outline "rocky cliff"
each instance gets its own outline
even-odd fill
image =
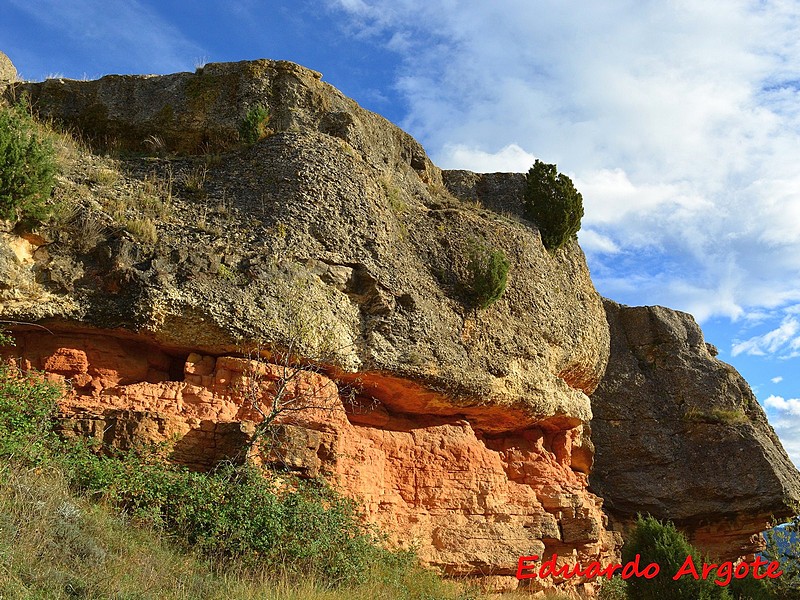
[[[321,81],[319,74],[290,63],[265,61],[209,65],[195,72],[161,77],[110,76],[94,82],[56,80],[12,85],[6,97],[27,94],[39,114],[75,131],[85,147],[63,144],[63,170],[55,196],[64,214],[48,227],[32,232],[19,228],[3,232],[0,318],[47,327],[14,326],[18,344],[7,357],[70,381],[72,392],[62,405],[62,429],[123,446],[137,440],[172,441],[174,459],[198,469],[241,454],[259,418],[249,399],[274,393],[287,356],[310,369],[294,385],[315,391],[313,406],[281,418],[273,434],[279,442],[261,458],[312,475],[324,475],[364,504],[369,518],[386,529],[400,545],[416,544],[425,562],[498,588],[514,587],[517,558],[523,554],[557,552],[566,561],[612,560],[620,538],[607,530],[599,499],[587,490],[592,451],[586,426],[592,415],[588,396],[599,382],[608,360],[609,337],[604,313],[577,243],[555,256],[546,253],[534,224],[454,197],[443,186],[441,173],[412,138]],[[480,256],[502,251],[512,265],[503,298],[486,310],[476,308],[473,279]],[[248,147],[239,141],[242,123],[255,106],[269,113],[263,139]],[[593,585],[572,579],[568,585],[591,593]]]
[[[258,458],[312,476],[324,476],[363,504],[368,518],[385,529],[397,545],[416,545],[423,560],[453,575],[475,578],[496,589],[516,587],[514,573],[519,555],[557,553],[565,562],[611,561],[617,556],[621,537],[608,529],[599,498],[588,489],[594,450],[590,436],[591,395],[605,373],[611,342],[606,314],[577,243],[551,256],[543,247],[536,226],[522,217],[519,201],[523,175],[440,172],[411,137],[323,82],[320,74],[287,62],[263,61],[207,65],[196,72],[162,76],[109,76],[96,81],[49,80],[42,83],[11,83],[4,95],[10,100],[26,93],[38,114],[74,132],[58,144],[62,171],[54,196],[58,217],[35,231],[9,224],[0,235],[0,319],[13,321],[17,344],[5,358],[71,382],[71,393],[62,403],[61,428],[65,435],[89,435],[122,448],[138,441],[170,441],[173,460],[203,470],[223,459],[241,459],[260,418],[252,399],[268,399],[281,390],[302,404],[280,416]],[[489,252],[502,252],[511,264],[506,292],[488,309],[476,307],[474,273]],[[598,421],[594,437],[601,467],[623,472],[630,457],[604,450],[617,444]],[[723,513],[739,537],[755,523],[734,520],[750,509],[761,518],[781,492]],[[763,460],[761,477],[785,481],[783,501],[797,496],[794,470],[780,476]],[[243,126],[255,109],[263,116],[259,142],[242,144]],[[590,581],[534,581],[592,595]],[[735,472],[719,490],[747,486],[747,473]],[[620,385],[601,396],[607,404],[624,399]],[[626,348],[629,340],[614,327],[614,346]],[[749,407],[760,432],[769,427]],[[704,524],[719,521],[703,508]],[[672,369],[667,355],[658,368]]]
[[[591,479],[592,489],[605,500],[604,507],[623,528],[633,521],[639,512],[674,521],[694,543],[714,557],[730,559],[757,551],[762,541],[759,534],[773,518],[795,515],[800,498],[800,476],[787,456],[747,383],[732,367],[716,358],[716,349],[704,342],[703,334],[691,315],[660,307],[628,307],[604,301],[612,338],[610,361],[604,379],[592,397],[593,417],[591,424],[596,453]]]

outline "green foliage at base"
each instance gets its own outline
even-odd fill
[[[627,590],[627,581],[622,579],[618,574],[611,579],[602,581],[599,596],[599,600],[628,600],[629,598]]]
[[[4,457],[12,457],[35,464],[47,456],[53,441],[51,423],[55,413],[56,402],[63,392],[61,388],[48,382],[38,375],[27,375],[19,372],[11,366],[0,364],[0,459]]]
[[[637,521],[635,529],[623,547],[622,557],[624,562],[632,561],[637,554],[641,555],[640,564],[657,563],[660,567],[660,573],[653,579],[634,577],[628,580],[628,595],[631,600],[695,600],[730,599],[726,589],[715,584],[712,579],[696,580],[690,577],[682,577],[676,581],[672,578],[680,569],[687,557],[692,554],[696,565],[703,564],[703,559],[695,548],[691,546],[682,533],[678,532],[672,523],[664,524],[649,516],[644,518],[640,516]]]
[[[581,220],[584,213],[581,193],[576,190],[570,178],[563,174],[559,174],[555,164],[547,164],[537,160],[528,172],[524,201],[527,217],[535,223],[540,231],[543,243],[547,250],[554,253],[575,237],[581,226]]]
[[[268,125],[270,117],[269,109],[261,104],[250,109],[242,120],[239,127],[240,140],[246,144],[251,145],[266,137],[269,132],[267,125]]]
[[[477,308],[486,309],[500,299],[506,288],[510,262],[502,251],[488,248],[483,245],[476,245],[471,252],[469,268],[471,276],[470,291]]]
[[[774,597],[789,600],[800,600],[800,516],[795,516],[791,521],[780,527],[771,528],[765,535],[767,546],[763,554],[767,560],[780,562],[782,566],[783,576],[770,581],[770,587],[774,592]]]
[[[44,220],[48,214],[47,202],[54,186],[56,167],[55,151],[49,139],[41,134],[36,124],[21,103],[13,107],[0,107],[0,219],[16,221],[26,218],[37,220]]]
[[[355,597],[415,600],[465,600],[474,597],[419,566],[414,553],[390,551],[382,547],[380,537],[360,520],[356,504],[321,481],[304,481],[251,466],[223,466],[210,473],[194,473],[163,460],[155,449],[119,452],[82,442],[60,440],[53,430],[54,405],[62,390],[35,373],[22,373],[5,366],[0,371],[0,598],[249,598],[313,600],[344,600]]]
[[[212,556],[241,560],[250,565],[260,562],[280,564],[287,575],[313,574],[332,585],[354,584],[362,582],[371,562],[385,558],[376,537],[360,523],[355,504],[335,492],[324,483],[283,478],[280,484],[289,490],[278,491],[276,481],[255,467],[224,466],[209,474],[191,472],[164,462],[152,454],[131,452],[110,457],[79,450],[73,452],[66,461],[70,480],[77,489],[120,508],[140,523],[159,530],[196,551]]]

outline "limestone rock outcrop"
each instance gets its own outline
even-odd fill
[[[593,490],[605,500],[604,508],[622,527],[630,524],[639,512],[674,521],[694,543],[714,557],[730,559],[757,551],[761,544],[759,533],[768,527],[772,517],[792,516],[800,499],[800,476],[787,456],[748,385],[733,367],[717,359],[691,315],[660,307],[628,307],[606,300],[605,305],[611,330],[611,356],[606,376],[591,398],[594,416],[591,425],[596,454],[590,481]]]
[[[9,84],[17,81],[18,77],[16,69],[7,55],[0,51],[0,96]]]
[[[8,232],[5,256],[14,269],[0,285],[0,318],[46,326],[53,335],[18,325],[15,360],[71,381],[72,394],[62,405],[62,429],[123,446],[137,440],[174,440],[173,458],[198,470],[240,455],[258,418],[229,380],[246,380],[247,356],[296,355],[336,389],[358,389],[359,409],[330,393],[339,410],[280,424],[281,456],[264,456],[309,476],[324,475],[364,502],[370,519],[386,527],[398,544],[418,543],[423,560],[456,576],[478,577],[497,587],[512,587],[519,555],[555,551],[567,561],[613,560],[620,538],[606,529],[598,498],[587,491],[592,448],[585,427],[592,415],[588,396],[598,385],[608,359],[608,327],[581,250],[575,243],[553,257],[545,251],[535,224],[452,196],[418,142],[382,118],[363,110],[309,70],[281,61],[210,64],[197,72],[158,77],[109,76],[97,81],[52,80],[14,86],[12,93],[27,92],[39,114],[78,129],[99,153],[78,151],[59,179],[56,195],[76,207],[74,215],[42,232]],[[502,251],[511,264],[506,291],[488,310],[477,310],[472,285],[481,255]],[[251,107],[269,108],[268,136],[249,147],[239,143],[239,128]],[[111,159],[103,155],[110,149],[149,153]],[[592,592],[592,583],[573,578],[565,587]]]
[[[165,346],[190,347],[215,353],[236,350],[247,339],[288,345],[289,323],[321,321],[338,350],[334,363],[345,372],[389,372],[453,394],[461,403],[514,405],[535,420],[559,416],[575,425],[591,417],[587,395],[596,387],[607,362],[608,334],[601,302],[592,284],[582,251],[576,244],[554,258],[546,252],[533,223],[510,219],[452,197],[441,184],[441,174],[412,138],[382,118],[364,110],[308,70],[280,60],[208,65],[198,72],[159,77],[109,76],[97,81],[54,80],[19,85],[42,115],[76,126],[96,138],[101,130],[81,119],[87,107],[103,115],[117,146],[142,149],[133,143],[160,134],[168,148],[182,149],[184,142],[167,143],[171,131],[178,137],[217,132],[208,140],[233,136],[248,106],[269,105],[273,134],[256,144],[202,163],[191,157],[130,161],[124,169],[139,177],[187,181],[194,169],[203,168],[203,194],[174,194],[171,199],[172,216],[155,222],[159,239],[150,248],[134,243],[117,224],[108,222],[109,200],[97,198],[103,210],[91,212],[108,234],[88,252],[63,235],[41,250],[34,270],[52,302],[8,305],[8,318],[31,321],[47,317],[139,332]],[[475,311],[470,304],[471,264],[474,251],[501,249],[512,263],[508,287],[502,299],[488,311]],[[170,105],[169,120],[153,120],[148,110]],[[319,353],[319,340],[306,340],[303,350],[309,357]],[[195,89],[208,90],[202,105],[190,101]],[[324,125],[338,118],[350,124],[340,129]],[[65,310],[65,299],[74,300],[72,309]]]

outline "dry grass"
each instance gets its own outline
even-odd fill
[[[123,227],[137,240],[144,244],[153,244],[157,241],[158,237],[156,226],[152,220],[148,218],[137,218],[133,219],[127,219],[123,221]]]
[[[694,422],[701,422],[717,424],[736,425],[747,423],[749,419],[742,409],[733,409],[713,408],[706,410],[693,406],[684,411],[683,420]]]
[[[90,505],[71,496],[61,474],[55,469],[24,469],[6,465],[0,473],[0,598],[162,598],[166,599],[227,598],[223,583],[207,566],[193,557],[179,554],[159,543],[142,531],[128,526],[99,507]]]
[[[362,586],[346,589],[328,589],[313,580],[291,581],[277,577],[274,570],[248,571],[233,564],[219,565],[175,549],[151,531],[135,527],[102,506],[92,504],[71,494],[61,471],[55,467],[23,468],[12,463],[0,466],[0,597],[4,600],[38,598],[61,599],[90,598],[189,600],[198,598],[227,600],[350,600],[357,598],[392,600],[402,597],[411,600],[466,600],[476,595],[464,595],[458,584],[440,581],[434,574],[421,571],[406,572],[403,592],[399,597],[396,586],[385,583],[392,573],[378,573]]]

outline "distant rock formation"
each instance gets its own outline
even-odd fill
[[[733,367],[715,358],[714,348],[704,342],[702,332],[691,315],[660,307],[625,307],[606,299],[605,306],[611,330],[611,356],[604,380],[592,396],[593,418],[591,425],[596,454],[590,481],[593,490],[605,500],[604,507],[618,524],[629,525],[639,512],[675,522],[695,544],[714,557],[730,559],[757,551],[761,543],[759,533],[768,527],[771,517],[792,516],[800,499],[800,476],[787,456],[748,385]]]
[[[4,91],[9,84],[18,81],[18,75],[16,69],[7,55],[0,51],[0,95],[2,95]]]

